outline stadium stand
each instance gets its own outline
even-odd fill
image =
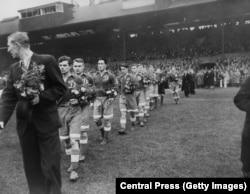
[[[20,10],[21,18],[12,18],[6,19],[0,22],[0,52],[1,60],[0,71],[8,69],[8,65],[12,60],[6,51],[6,38],[8,34],[17,30],[21,30],[28,31],[31,38],[33,50],[39,52],[52,54],[57,57],[65,54],[73,57],[82,57],[86,61],[88,70],[92,72],[95,68],[96,59],[100,56],[106,57],[110,63],[110,67],[113,72],[117,73],[119,68],[119,64],[123,62],[131,63],[135,61],[147,64],[152,64],[163,69],[169,69],[174,66],[181,71],[187,68],[192,68],[198,73],[198,69],[205,69],[202,62],[207,59],[214,63],[213,67],[215,72],[223,71],[227,70],[230,74],[229,85],[234,85],[235,81],[234,74],[238,69],[241,74],[241,81],[248,73],[249,57],[246,56],[250,50],[250,32],[249,1],[245,0],[238,1],[234,0],[193,0],[189,1],[181,0],[174,0],[167,3],[159,4],[154,1],[150,1],[151,3],[132,8],[126,3],[129,1],[113,1],[87,7],[75,7],[70,4],[57,2],[50,4],[37,7]],[[55,6],[53,13],[45,14],[45,8]],[[37,15],[28,15],[29,10],[36,10]],[[236,57],[233,53],[240,53]],[[217,78],[220,73],[216,73]],[[47,22],[40,23],[42,20]]]

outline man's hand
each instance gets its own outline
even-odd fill
[[[0,134],[1,134],[3,130],[2,130],[4,127],[4,122],[0,121]]]
[[[69,103],[70,101],[70,104],[75,105],[79,104],[78,103],[78,100],[76,99],[70,99]]]
[[[108,100],[108,104],[112,104],[114,102],[114,98],[109,98]]]
[[[36,95],[31,102],[33,106],[34,105],[35,105],[39,103],[40,101],[39,95]]]

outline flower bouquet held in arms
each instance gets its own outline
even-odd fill
[[[152,84],[154,85],[159,84],[160,81],[159,80],[157,77],[154,77],[152,80]]]
[[[112,88],[108,87],[103,89],[105,90],[104,91],[108,99],[114,99],[118,94],[118,92],[114,89],[116,88]],[[108,73],[105,72],[102,79],[103,79],[103,83],[108,84],[106,85],[110,85],[108,83],[110,82],[110,78]]]
[[[21,79],[17,81],[14,85],[14,86],[19,92],[22,97],[32,100],[33,99],[43,91],[45,90],[43,81],[45,80],[44,71],[44,65],[38,65],[34,62],[32,63],[31,64],[31,68],[28,70],[24,70],[23,68],[23,74],[21,75]]]
[[[105,89],[105,93],[106,93],[108,99],[115,99],[118,94],[118,92],[114,89],[116,88],[108,88],[110,89]]]
[[[83,86],[79,86],[81,87],[73,88],[71,90],[71,99],[76,99],[81,106],[87,105],[88,104],[92,101],[93,101],[95,97],[95,93],[94,89],[90,88],[87,88]]]
[[[134,92],[135,88],[135,86],[130,77],[128,78],[127,78],[124,86],[124,90],[125,94],[132,94]]]
[[[95,94],[95,90],[92,88],[87,88],[83,86],[82,85],[80,90],[81,94],[81,97],[79,101],[81,105],[85,105],[90,103],[93,102],[96,96]]]
[[[143,80],[143,84],[144,88],[148,88],[151,82],[150,78],[147,76],[145,76]]]

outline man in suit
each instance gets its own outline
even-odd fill
[[[185,70],[183,75],[182,78],[182,91],[184,91],[185,96],[188,97],[190,92],[190,78],[191,80],[190,75],[187,70]]]
[[[244,177],[250,178],[250,77],[247,78],[247,79],[241,87],[240,89],[234,98],[234,102],[237,108],[238,108],[242,111],[246,112],[246,114],[244,126],[242,134],[241,151],[242,173],[243,172]]]
[[[16,32],[8,36],[8,52],[15,58],[20,59],[20,61],[11,65],[9,78],[8,78],[6,87],[4,88],[0,102],[0,124],[1,132],[8,121],[16,107],[17,130],[20,142],[23,157],[24,169],[28,184],[29,190],[31,194],[61,194],[60,152],[60,143],[58,129],[61,125],[57,109],[56,101],[62,97],[66,91],[66,87],[63,80],[61,73],[54,57],[50,55],[40,55],[33,53],[30,49],[29,38],[26,32]],[[21,78],[21,76],[28,72],[31,72],[35,67],[40,69],[44,76],[43,85],[43,90],[32,98],[25,97],[15,85]]]
[[[6,85],[6,79],[4,77],[0,77],[0,97],[1,99],[1,95],[3,90]]]

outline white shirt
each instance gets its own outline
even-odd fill
[[[23,62],[24,67],[27,69],[29,68],[29,63],[30,65],[31,58],[33,54],[32,50],[30,53],[29,51],[29,54],[20,62]]]

